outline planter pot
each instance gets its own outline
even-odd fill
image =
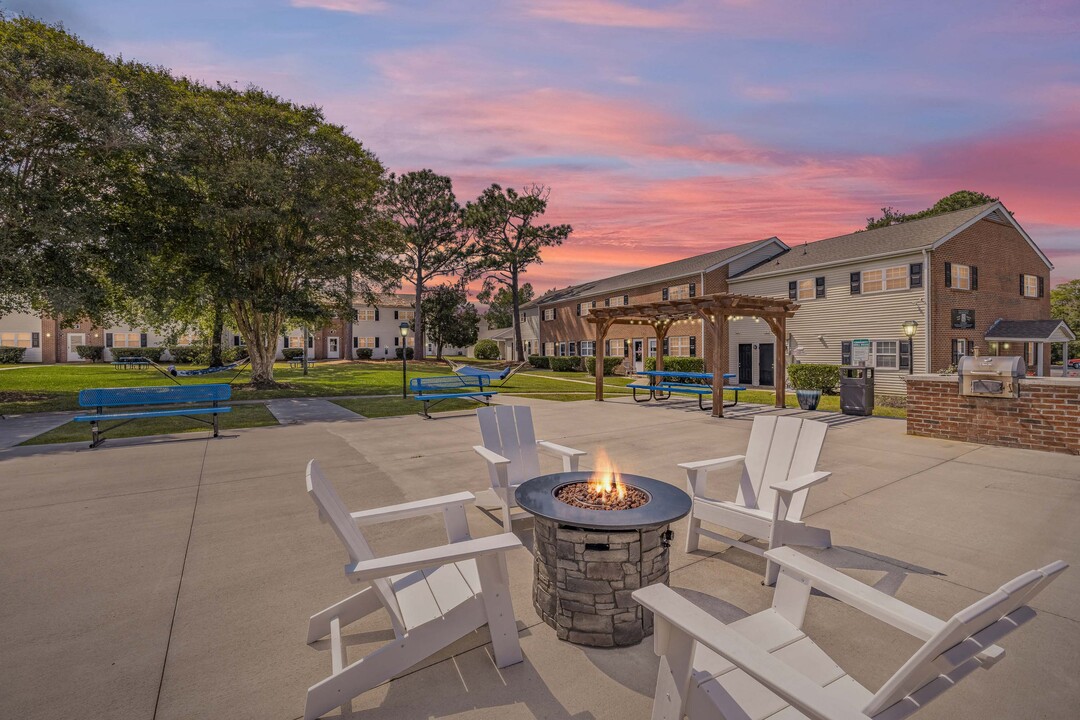
[[[822,394],[820,390],[797,390],[796,393],[800,408],[804,410],[816,410]]]

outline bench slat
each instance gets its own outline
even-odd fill
[[[85,389],[79,392],[79,405],[83,407],[104,408],[113,407],[176,404],[190,402],[211,402],[228,400],[231,396],[231,386],[227,384],[200,384],[188,386],[159,386]]]
[[[494,391],[484,391],[482,392],[443,393],[437,394],[420,394],[412,396],[414,399],[423,401],[427,400],[444,399],[464,397],[475,397],[479,396],[488,397],[499,394]]]
[[[220,407],[195,407],[170,410],[155,410],[140,412],[126,412],[76,416],[72,421],[81,422],[145,418],[155,417],[182,416],[200,414],[219,414],[231,412],[232,406],[224,406]]]

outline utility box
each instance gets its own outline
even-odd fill
[[[872,415],[875,406],[874,395],[874,367],[859,366],[840,366],[840,403],[842,413],[847,415],[866,416]]]

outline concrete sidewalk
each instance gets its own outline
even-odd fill
[[[33,413],[21,415],[10,415],[0,418],[0,451],[14,447],[32,438],[65,424],[81,413],[74,411]]]
[[[361,420],[365,417],[355,413],[342,406],[322,398],[289,398],[271,400],[266,402],[267,407],[281,425],[319,422],[331,422]]]
[[[71,446],[33,446],[0,452],[0,678],[0,717],[263,718],[290,720],[301,715],[306,688],[330,673],[329,643],[305,644],[307,616],[356,591],[340,570],[347,556],[304,492],[303,466],[315,456],[352,510],[488,487],[487,471],[470,447],[480,441],[474,412],[464,411],[361,422],[321,422],[230,431],[229,437],[148,444],[116,442],[93,451]],[[903,422],[871,418],[830,428],[820,465],[834,476],[810,493],[806,514],[812,524],[832,529],[834,546],[817,557],[938,617],[946,617],[1020,573],[1059,558],[1075,566],[1036,600],[1039,617],[1002,642],[1008,655],[991,670],[974,675],[917,716],[922,719],[1073,718],[1080,702],[1080,465],[1075,457],[905,436]],[[560,642],[531,608],[532,557],[524,548],[510,555],[511,586],[525,662],[500,671],[493,668],[486,630],[474,633],[394,681],[359,697],[344,718],[566,718],[597,720],[649,717],[658,664],[650,640],[627,650],[586,649]],[[627,399],[565,403],[506,397],[499,401],[533,405],[538,436],[589,451],[605,450],[624,470],[684,485],[677,463],[744,452],[752,417],[714,420],[699,412],[649,411]],[[721,619],[732,620],[768,607],[773,591],[761,585],[762,559],[706,540],[700,553],[684,553],[685,519],[674,526],[670,584]],[[876,689],[919,643],[824,596],[814,596],[810,605],[810,623],[830,654],[866,686]],[[372,527],[371,540],[380,554],[445,543],[440,517]],[[392,637],[388,619],[380,612],[349,628],[349,657],[354,661]],[[496,534],[500,527],[478,510],[468,512],[474,536]],[[735,477],[718,476],[714,491],[734,495]],[[543,470],[556,469],[557,461],[542,455]],[[527,522],[515,528],[529,546]]]

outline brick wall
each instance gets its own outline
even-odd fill
[[[907,409],[907,434],[1000,446],[1080,454],[1080,379],[1064,378],[1028,378],[1021,381],[1019,398],[1013,399],[967,397],[958,394],[958,376],[916,375],[908,377]]]
[[[1015,228],[983,219],[930,253],[930,262],[932,343],[930,369],[934,371],[951,366],[952,339],[963,339],[973,342],[981,355],[991,355],[989,344],[984,339],[985,333],[998,317],[1013,320],[1050,319],[1049,268]],[[945,262],[978,267],[978,290],[963,290],[945,287]],[[1019,288],[1020,273],[1042,276],[1045,290],[1042,298],[1022,297]],[[975,312],[975,328],[965,330],[952,328],[952,309],[969,309]],[[1008,349],[1000,348],[999,354],[1023,355],[1021,344],[1011,343]],[[1049,375],[1049,350],[1044,355],[1043,375]]]

